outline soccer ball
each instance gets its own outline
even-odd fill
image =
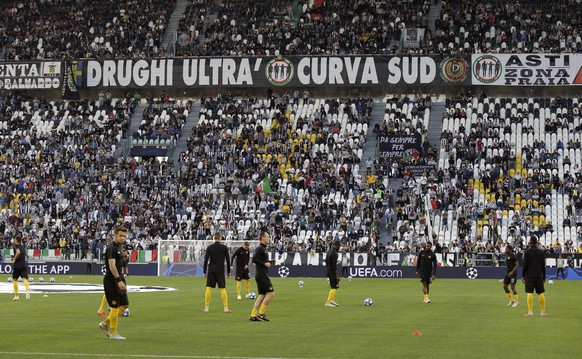
[[[550,279],[549,281],[548,279],[548,284],[553,285],[554,283],[554,281]]]
[[[298,281],[299,287],[303,287],[304,286],[304,282],[303,281],[299,281],[299,283]]]
[[[352,276],[348,276],[347,280],[348,278],[348,281],[351,281],[353,279]]]
[[[466,274],[467,278],[472,279],[473,279],[477,278],[478,274],[478,270],[476,268],[472,267],[466,270]]]
[[[327,277],[326,280],[329,284],[330,280],[329,277],[328,279]]]
[[[32,277],[28,278],[28,281],[32,283],[33,281],[34,283],[34,279],[35,278]]]
[[[130,316],[130,310],[131,309],[127,308],[122,312],[121,316],[123,317],[127,317]]]
[[[50,280],[50,282],[55,282],[55,278],[53,277],[51,277]]]
[[[282,266],[278,269],[278,273],[280,277],[285,278],[289,275],[290,271],[288,267],[284,266]]]
[[[23,278],[21,277],[19,277],[18,280],[18,282],[23,282]]]
[[[44,278],[43,277],[39,277],[39,282],[44,282]]]
[[[250,299],[254,299],[252,300],[256,299],[257,295],[255,292],[250,292],[252,293],[249,293],[248,298]]]
[[[370,298],[366,298],[364,301],[364,305],[367,306],[371,306],[373,304],[373,300]]]
[[[11,278],[13,277],[8,277],[7,280],[7,282],[11,283],[13,279]]]

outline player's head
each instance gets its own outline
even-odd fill
[[[427,241],[426,244],[426,250],[431,250],[432,248],[432,243],[431,241]]]
[[[333,247],[334,246],[336,250],[340,250],[339,249],[341,246],[341,242],[339,240],[335,240],[333,243]]]
[[[529,246],[533,248],[537,247],[538,243],[538,240],[536,236],[534,235],[533,234],[530,238],[529,242]]]
[[[214,238],[215,242],[220,242],[222,239],[222,234],[220,232],[216,232],[214,235]]]
[[[247,241],[246,240],[243,244],[243,247],[246,251],[249,247],[249,242]]]
[[[261,244],[268,244],[270,240],[270,236],[268,232],[261,232],[259,236],[259,240]]]
[[[21,244],[22,240],[21,237],[17,236],[15,236],[14,239],[14,244]]]
[[[507,245],[505,251],[506,254],[511,254],[513,251],[513,247],[511,245]]]
[[[127,230],[125,226],[121,225],[119,226],[117,226],[114,230],[114,241],[118,244],[122,244],[126,241],[127,237]]]

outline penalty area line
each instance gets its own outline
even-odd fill
[[[115,354],[93,353],[92,354],[86,353],[68,353],[46,352],[4,352],[0,351],[0,357],[4,355],[17,355],[40,356],[50,356],[73,357],[92,357],[109,358],[113,357],[136,358],[157,358],[180,359],[268,359],[293,359],[291,358],[259,357],[226,356],[215,356],[193,355],[159,355],[137,354]],[[292,358],[295,359],[302,359],[300,358]]]

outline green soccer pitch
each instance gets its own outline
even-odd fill
[[[28,302],[21,293],[19,302],[12,302],[12,294],[0,294],[0,339],[0,358],[489,358],[501,357],[520,358],[576,358],[580,356],[579,336],[582,331],[582,312],[580,305],[582,281],[556,281],[552,286],[546,283],[547,311],[550,317],[540,317],[537,294],[534,298],[534,318],[525,318],[526,298],[522,282],[518,284],[520,305],[516,308],[509,308],[500,282],[496,280],[438,279],[431,286],[431,304],[423,304],[420,282],[410,279],[342,279],[336,298],[340,306],[335,308],[324,307],[329,287],[324,278],[273,278],[276,295],[267,311],[270,322],[248,322],[253,301],[246,299],[237,300],[233,278],[226,280],[231,314],[223,313],[219,289],[213,291],[209,313],[203,313],[205,279],[190,277],[130,277],[127,284],[165,286],[179,289],[171,292],[130,293],[131,317],[119,318],[119,333],[128,339],[124,341],[109,340],[97,327],[102,318],[96,315],[102,294],[33,294]],[[100,276],[55,276],[57,283],[101,283]],[[373,298],[374,304],[367,308],[363,303],[366,297]],[[300,279],[306,284],[301,288],[297,285]],[[413,336],[413,332],[420,332],[422,336]],[[251,289],[257,290],[253,279]]]

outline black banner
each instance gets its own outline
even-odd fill
[[[80,100],[80,94],[79,94],[75,78],[76,67],[77,63],[76,61],[72,62],[64,61],[64,74],[62,84],[62,99],[69,100]]]
[[[213,86],[255,86],[260,87],[283,86],[295,87],[332,85],[337,86],[425,85],[470,85],[468,57],[422,56],[351,56],[227,57],[172,58],[142,59],[84,60],[77,61],[83,70],[82,86],[88,88],[117,87],[174,87],[181,88],[194,87],[199,88]]]
[[[405,171],[415,176],[429,175],[435,171],[436,171],[436,169],[434,165],[411,165],[409,166],[405,166]]]
[[[411,135],[401,135],[379,136],[378,140],[379,144],[379,156],[386,157],[396,160],[405,160],[412,157],[416,158],[420,156],[421,153],[422,139],[420,134],[416,133]]]

